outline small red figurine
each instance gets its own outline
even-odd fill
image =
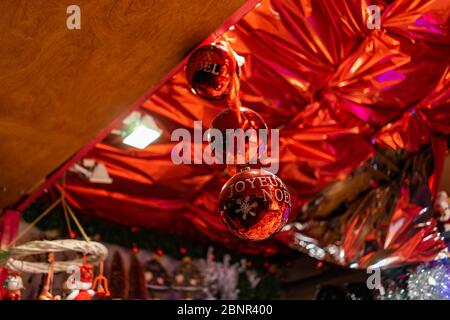
[[[91,289],[93,280],[93,273],[92,266],[84,262],[79,268],[79,272],[76,272],[72,275],[71,275],[67,281],[68,288],[72,289],[72,292],[67,296],[66,300],[92,300],[92,298],[95,294],[95,291]]]
[[[3,286],[7,291],[4,295],[3,298],[5,300],[20,300],[21,298],[21,290],[24,288],[22,278],[21,278],[19,273],[15,272],[11,272],[4,281]]]

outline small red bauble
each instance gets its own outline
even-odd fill
[[[268,126],[260,115],[256,112],[250,109],[244,107],[240,107],[239,111],[240,123],[237,115],[234,111],[227,109],[218,114],[213,120],[211,124],[211,129],[216,129],[221,132],[223,139],[223,150],[222,154],[216,154],[216,158],[224,164],[226,164],[227,154],[231,154],[233,161],[233,163],[228,164],[227,168],[228,174],[233,175],[237,173],[241,167],[245,167],[252,159],[254,164],[260,155],[266,150],[267,146],[266,141],[259,139],[260,129],[268,130]],[[250,151],[250,142],[249,137],[245,138],[245,163],[238,163],[237,148],[234,139],[232,141],[233,145],[233,149],[226,143],[227,139],[227,129],[235,130],[237,129],[241,129],[245,132],[250,129],[254,129],[257,139],[257,148]]]
[[[164,254],[164,253],[163,249],[159,248],[157,248],[155,252],[158,256],[163,256]]]
[[[190,57],[186,65],[186,75],[188,83],[196,94],[209,100],[213,100],[222,99],[230,93],[232,78],[237,69],[236,62],[229,52],[219,46],[213,45],[207,45],[197,49]]]
[[[275,175],[265,170],[259,169],[250,169],[241,172],[232,177],[223,187],[219,199],[219,212],[224,223],[233,234],[243,239],[250,240],[263,240],[268,238],[279,231],[289,221],[291,210],[291,199],[290,194],[282,181]]]
[[[73,230],[69,232],[69,237],[70,239],[74,239],[77,238],[77,234],[76,231]]]

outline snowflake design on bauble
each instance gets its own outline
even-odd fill
[[[247,196],[243,199],[238,199],[236,202],[240,207],[235,210],[236,213],[242,213],[242,217],[244,221],[245,219],[246,221],[247,215],[256,216],[256,212],[255,212],[252,210],[258,207],[256,206],[258,206],[256,202],[254,202],[250,204],[250,196]]]

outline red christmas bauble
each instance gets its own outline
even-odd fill
[[[76,231],[72,230],[69,232],[69,237],[70,239],[74,239],[77,238],[77,234]]]
[[[268,238],[279,231],[289,221],[291,212],[291,199],[290,194],[283,182],[275,175],[265,170],[259,169],[250,169],[241,172],[232,177],[223,187],[219,199],[219,212],[224,223],[233,234],[243,239],[250,240],[263,240]]]
[[[221,132],[223,139],[222,154],[216,154],[216,158],[224,164],[226,163],[227,155],[231,155],[234,162],[227,165],[227,170],[230,175],[236,174],[240,168],[245,167],[253,160],[253,164],[257,163],[258,158],[267,148],[267,142],[263,139],[259,139],[259,129],[264,129],[268,130],[268,126],[260,115],[256,112],[250,109],[244,107],[240,107],[240,122],[237,113],[229,109],[227,109],[218,114],[213,120],[211,124],[211,129],[216,129]],[[241,129],[245,132],[249,129],[254,129],[257,139],[254,143],[258,146],[250,151],[250,140],[248,135],[245,139],[245,154],[244,163],[239,163],[237,155],[237,146],[234,140],[229,139],[233,144],[233,149],[230,149],[227,143],[227,135],[230,131],[227,133],[227,129]]]
[[[234,59],[225,49],[215,45],[207,45],[197,49],[190,57],[186,66],[186,76],[188,82],[195,93],[204,98],[211,100],[215,100],[222,99],[230,93],[232,78],[237,69],[236,61]]]

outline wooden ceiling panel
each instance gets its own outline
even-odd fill
[[[25,193],[29,193],[42,179],[98,134],[105,127],[155,84],[189,52],[219,26],[243,4],[245,0],[173,0],[169,1],[157,0],[79,0],[75,1],[53,0],[2,0],[0,4],[0,208],[13,204]],[[81,8],[81,30],[68,30],[66,26],[67,7],[75,3]]]

